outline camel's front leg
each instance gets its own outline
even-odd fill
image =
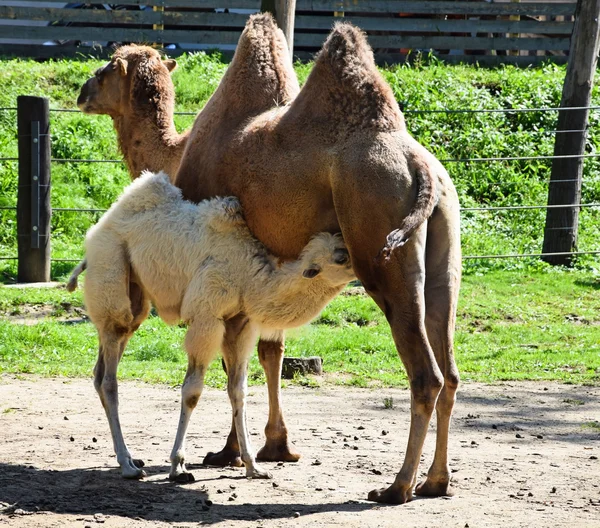
[[[284,336],[282,331],[275,335],[260,339],[258,345],[258,353],[260,362],[265,372],[269,396],[269,416],[265,430],[266,442],[263,448],[257,453],[257,459],[264,461],[275,461],[294,462],[298,461],[301,455],[297,452],[293,444],[289,442],[287,429],[284,421],[281,403],[280,390],[281,371],[284,353]],[[225,445],[221,451],[208,453],[203,461],[203,465],[222,466],[241,466],[242,464],[234,419],[232,417],[232,426]]]
[[[264,337],[259,341],[258,350],[259,360],[265,372],[269,398],[269,416],[265,430],[266,442],[263,448],[257,453],[257,459],[264,461],[276,461],[295,462],[299,460],[301,455],[296,450],[294,445],[288,441],[288,432],[284,421],[281,404],[280,384],[284,351],[284,334],[281,330],[268,339]]]
[[[185,340],[185,346],[188,356],[188,367],[182,389],[182,396],[180,417],[175,441],[170,458],[172,465],[168,479],[183,483],[193,482],[195,477],[185,468],[185,438],[190,419],[202,393],[205,373],[221,342],[224,331],[224,325],[219,319],[210,317],[200,320],[191,322]]]
[[[258,332],[252,323],[248,323],[234,339],[227,335],[223,347],[223,356],[227,365],[228,379],[228,392],[232,408],[242,460],[246,468],[246,476],[250,478],[272,478],[271,474],[265,469],[256,464],[255,455],[251,445],[246,420],[247,372],[248,357],[252,351]]]
[[[132,458],[122,434],[118,412],[118,393],[117,368],[129,336],[118,336],[111,333],[100,333],[100,343],[98,359],[94,371],[94,384],[106,413],[108,419],[117,460],[122,470],[122,477],[136,479],[143,478],[147,474],[141,469],[144,465],[143,461]]]

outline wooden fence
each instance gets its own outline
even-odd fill
[[[350,21],[365,30],[380,62],[400,62],[420,51],[433,54],[449,62],[477,62],[490,65],[508,62],[527,65],[550,59],[565,63],[569,48],[576,2],[452,1],[347,0],[297,0],[294,34],[294,55],[305,59],[319,49],[334,22],[341,19]],[[156,43],[170,48],[167,54],[175,56],[192,49],[219,49],[232,52],[249,14],[260,9],[261,0],[120,0],[119,4],[67,4],[63,1],[0,0],[0,55],[39,57],[73,56],[79,54],[108,56],[112,44],[121,42]]]

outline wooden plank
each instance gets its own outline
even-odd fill
[[[497,38],[489,37],[460,37],[446,36],[442,37],[432,36],[368,36],[369,43],[374,48],[399,48],[422,49],[454,49],[485,50],[559,50],[564,51],[570,49],[570,38],[533,38],[521,37],[517,38],[507,37]],[[314,36],[323,37],[322,35]]]
[[[151,10],[141,11],[119,10],[82,9],[35,7],[22,7],[0,6],[0,19],[42,21],[65,23],[114,24],[144,24],[151,25],[160,22],[162,14]]]
[[[110,47],[62,45],[60,46],[48,46],[25,44],[0,44],[0,57],[26,57],[40,59],[73,58],[86,58],[109,59],[115,51]],[[181,48],[169,49],[164,51],[165,55],[169,57],[176,57],[194,50],[185,50]],[[233,51],[227,50],[220,50],[218,54],[226,60],[230,60],[233,55]]]
[[[61,23],[84,23],[92,25],[103,24],[124,24],[151,25],[155,24],[174,25],[225,27],[244,27],[248,18],[248,14],[223,13],[178,12],[174,11],[161,12],[148,10],[142,11],[116,10],[67,9],[51,8],[27,8],[0,6],[0,19],[18,20],[49,21]]]
[[[163,6],[167,8],[177,7],[182,8],[207,9],[213,9],[217,8],[222,9],[227,8],[260,10],[260,0],[119,0],[118,5],[139,6]],[[65,4],[65,0],[43,0],[44,2]],[[7,4],[10,0],[6,0]]]
[[[89,42],[133,42],[144,43],[151,42],[174,43],[205,44],[210,45],[223,44],[236,45],[242,31],[183,31],[173,30],[157,31],[150,29],[126,28],[107,28],[56,26],[32,27],[19,26],[15,27],[2,26],[2,38],[45,40],[58,40],[62,41],[71,40]]]
[[[424,36],[418,35],[405,36],[397,35],[368,35],[368,41],[373,48],[400,48],[446,50],[444,49],[501,50],[519,49],[524,50],[542,50],[565,51],[570,49],[570,38],[535,38],[521,37],[517,38],[501,37],[497,38],[489,37]],[[295,46],[320,48],[327,36],[326,34],[297,33],[295,37]]]
[[[331,12],[336,11],[370,13],[411,13],[444,15],[451,14],[478,15],[509,15],[514,14],[536,16],[544,15],[553,16],[572,16],[575,10],[575,2],[549,3],[541,3],[525,2],[517,4],[505,3],[472,2],[432,1],[368,0],[297,0],[297,11],[324,11]]]
[[[346,20],[365,30],[388,31],[450,33],[469,33],[473,32],[484,33],[488,32],[495,33],[541,33],[570,35],[573,26],[572,22],[539,22],[530,20],[524,21],[496,20],[447,20],[408,18],[374,18],[355,16],[357,17],[345,17]],[[296,20],[296,30],[309,29],[316,29],[329,30],[338,19],[331,17],[319,17],[303,15],[297,15]]]

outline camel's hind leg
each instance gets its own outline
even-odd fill
[[[333,190],[335,206],[343,236],[351,255],[354,270],[369,294],[383,311],[390,325],[395,344],[408,376],[411,389],[411,422],[408,443],[403,465],[394,482],[388,489],[374,490],[369,494],[369,499],[380,502],[400,504],[411,500],[421,454],[430,419],[443,383],[443,378],[428,339],[425,324],[425,259],[426,225],[421,226],[404,246],[394,251],[388,262],[379,262],[376,258],[385,243],[387,234],[399,225],[414,199],[409,187],[405,188],[390,175],[387,168],[374,168],[365,167],[363,172],[357,174],[350,165],[339,170],[344,178]],[[360,184],[364,179],[364,174],[376,174],[381,187],[377,194],[365,192]]]
[[[117,460],[121,468],[123,477],[137,479],[145,476],[145,472],[141,469],[144,464],[141,460],[133,459],[126,444],[123,436],[118,413],[118,391],[117,368],[127,342],[131,334],[124,334],[112,331],[102,331],[100,335],[99,355],[94,371],[94,385],[104,408],[107,416]]]
[[[448,440],[450,421],[459,382],[459,375],[454,358],[453,345],[456,312],[461,272],[461,264],[458,210],[446,201],[441,203],[429,222],[427,244],[425,296],[426,302],[426,325],[428,336],[438,364],[444,376],[444,384],[436,405],[437,422],[435,455],[426,480],[418,485],[415,490],[418,495],[431,496],[440,496],[450,494],[449,486],[450,478],[448,463]]]
[[[127,343],[134,332],[147,317],[150,309],[149,301],[140,287],[130,282],[128,291],[133,319],[126,328],[110,323],[98,329],[100,342],[98,359],[94,369],[94,385],[106,413],[108,420],[114,447],[118,462],[121,467],[123,478],[141,478],[145,476],[145,472],[141,469],[144,465],[142,460],[132,458],[123,436],[118,413],[118,392],[117,369]]]
[[[175,441],[170,458],[172,464],[169,479],[183,483],[194,481],[194,476],[185,468],[185,438],[191,416],[200,398],[203,388],[205,374],[210,362],[218,350],[223,338],[225,327],[221,320],[211,315],[202,316],[191,322],[185,339],[185,346],[188,356],[188,367],[182,387],[182,395],[180,417]]]
[[[228,392],[231,404],[242,460],[246,468],[246,476],[252,478],[273,478],[268,471],[256,464],[255,454],[251,445],[246,420],[247,373],[248,357],[252,352],[259,330],[249,321],[239,332],[226,334],[223,343],[223,356],[227,366],[228,380]]]

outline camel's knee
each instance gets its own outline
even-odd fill
[[[444,379],[444,389],[450,393],[454,394],[457,390],[459,386],[460,382],[460,377],[457,369],[455,365],[450,366],[445,374]]]
[[[412,397],[415,408],[425,412],[431,414],[435,408],[438,397],[444,385],[444,379],[439,369],[432,369],[431,372],[418,373],[411,378],[410,383]]]
[[[182,387],[182,404],[190,410],[194,410],[198,403],[203,389],[203,373],[199,373],[197,377],[186,379]]]

